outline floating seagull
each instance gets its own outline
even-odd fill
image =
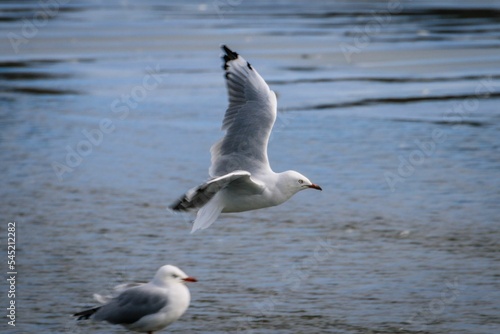
[[[279,205],[292,197],[298,191],[310,188],[322,190],[320,186],[311,182],[308,178],[295,171],[287,171],[276,174],[271,168],[268,160],[267,149],[270,134],[277,115],[277,103],[275,94],[252,66],[239,55],[223,44],[225,77],[229,96],[229,106],[225,114],[222,127],[226,132],[225,136],[211,147],[211,165],[209,172],[211,178],[206,182],[190,190],[169,208],[175,211],[186,211],[199,209],[191,232],[209,227],[222,212],[241,212]]]
[[[115,298],[97,295],[93,296],[104,305],[73,314],[80,320],[91,318],[96,321],[106,321],[113,324],[119,324],[135,332],[153,333],[164,328],[181,317],[188,308],[190,301],[190,294],[188,289],[185,285],[186,282],[197,282],[195,278],[187,276],[183,271],[173,265],[164,265],[157,271],[152,281],[148,283],[136,283],[120,285],[115,289],[120,293]]]

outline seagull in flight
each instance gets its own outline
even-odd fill
[[[170,265],[164,265],[157,271],[152,281],[148,283],[136,283],[119,285],[115,289],[120,293],[115,297],[94,295],[95,299],[104,305],[73,314],[79,320],[85,320],[91,318],[95,321],[106,321],[112,324],[119,324],[133,331],[152,334],[166,327],[182,316],[189,306],[190,300],[190,294],[188,289],[185,285],[186,282],[196,282],[196,279],[187,275],[177,267]]]
[[[225,136],[211,147],[211,165],[209,169],[210,179],[198,186],[189,190],[169,207],[174,211],[187,211],[198,210],[191,232],[209,227],[221,213],[249,211],[279,205],[286,201],[299,191],[306,189],[322,190],[320,186],[310,181],[307,177],[293,170],[277,173],[272,170],[268,160],[267,149],[269,138],[277,116],[277,104],[276,95],[249,62],[223,44],[222,48],[225,53],[223,57],[226,83],[229,97],[229,104],[223,120],[222,129],[226,131]]]

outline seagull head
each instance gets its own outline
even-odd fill
[[[306,189],[311,189],[322,190],[322,188],[318,185],[311,182],[308,178],[301,174],[295,171],[288,171],[284,173],[287,186],[293,194],[299,191]]]
[[[153,281],[155,284],[162,285],[175,283],[197,282],[196,278],[186,275],[182,270],[175,266],[171,265],[165,265],[160,268],[155,275]]]

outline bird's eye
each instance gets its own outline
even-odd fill
[[[299,184],[303,184],[305,182],[301,179],[299,179],[298,182]]]
[[[174,278],[178,278],[179,276],[176,274],[172,274],[173,279]]]

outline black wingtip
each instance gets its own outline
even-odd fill
[[[235,52],[230,49],[225,45],[221,45],[222,48],[229,60],[232,60],[237,59],[238,55],[239,54]]]
[[[227,70],[229,61],[234,60],[238,58],[238,53],[235,52],[230,49],[225,45],[222,45],[221,47],[225,53],[225,54],[223,57],[224,63],[224,67],[223,65],[224,70]]]
[[[169,207],[170,210],[178,212],[185,212],[189,211],[193,207],[186,195],[184,195],[171,205]]]
[[[89,309],[73,314],[74,317],[77,317],[77,320],[86,320],[88,319],[100,309],[102,307],[98,307],[90,309]]]

